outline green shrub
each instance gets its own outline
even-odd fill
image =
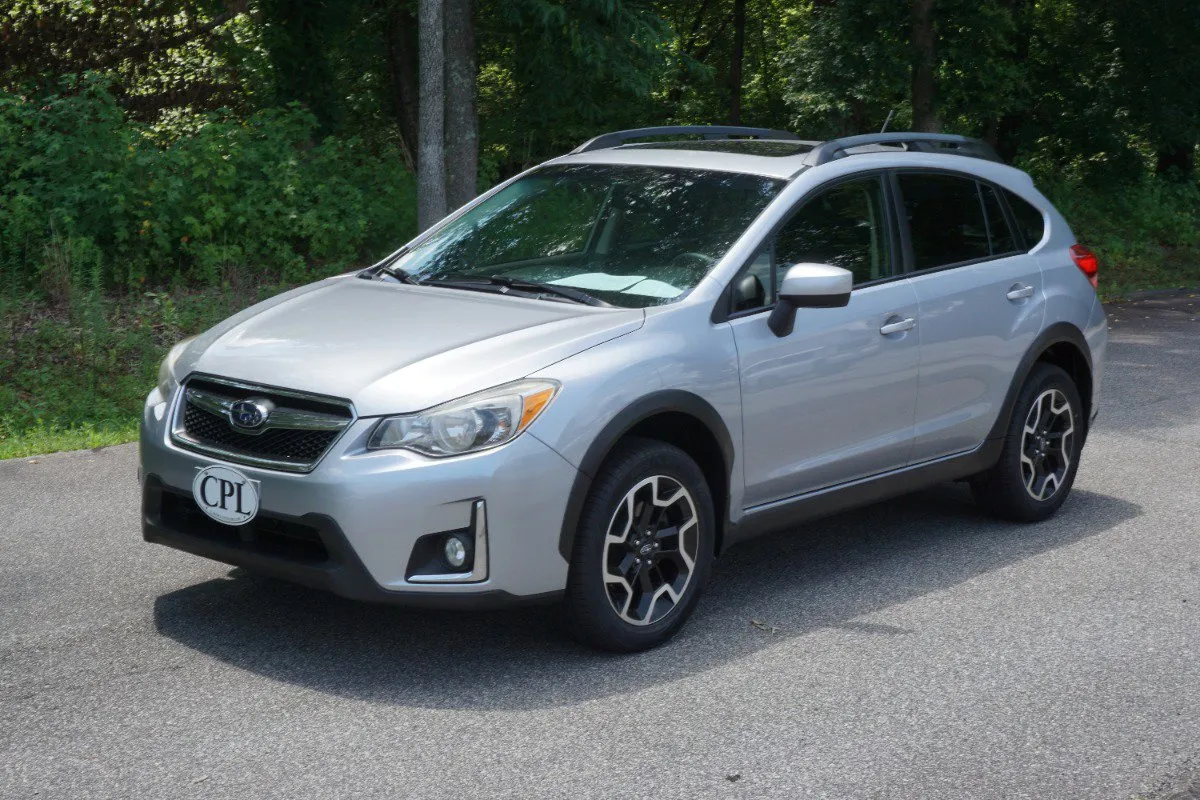
[[[192,287],[228,282],[232,270],[296,283],[381,256],[415,231],[415,183],[396,148],[345,137],[314,141],[316,118],[297,105],[259,111],[242,120],[214,113],[186,134],[172,137],[128,120],[101,82],[92,78],[79,84],[65,83],[60,93],[44,98],[0,92],[0,274],[8,288],[38,289],[55,298],[64,294],[66,286],[112,288],[171,284]]]
[[[1152,288],[1200,286],[1200,186],[1194,182],[1182,183],[1147,177],[1140,181],[1108,188],[1094,188],[1079,182],[1042,182],[1042,188],[1070,223],[1078,241],[1094,249],[1101,260],[1101,293],[1107,300],[1122,297],[1134,291]]]
[[[317,121],[299,105],[257,111],[244,119],[218,113],[170,131],[129,121],[100,80],[64,81],[56,95],[0,94],[0,360],[0,458],[72,447],[96,446],[130,439],[163,352],[174,342],[282,289],[372,260],[396,247],[415,232],[415,183],[395,146],[343,136],[316,140]]]

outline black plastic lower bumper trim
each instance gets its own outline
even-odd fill
[[[293,538],[309,537],[318,541],[324,552],[313,548],[314,543],[305,538],[298,557],[285,555],[286,549],[270,541],[270,547],[254,525],[237,527],[224,526],[205,517],[172,512],[171,506],[182,498],[194,505],[190,495],[166,486],[158,476],[148,473],[143,481],[142,526],[145,540],[277,578],[328,591],[345,598],[370,602],[418,607],[478,609],[507,607],[552,602],[560,598],[562,591],[533,595],[516,595],[500,590],[473,592],[396,591],[384,588],[372,578],[335,521],[326,515],[312,513],[297,517],[261,512],[255,523],[262,519],[269,531],[284,530]]]

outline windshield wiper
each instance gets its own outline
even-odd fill
[[[525,279],[502,276],[488,277],[489,282],[520,290],[530,290],[554,295],[580,303],[592,306],[608,306],[609,304],[581,290],[571,287]]]
[[[414,285],[420,285],[421,281],[411,274],[401,268],[386,265],[379,268],[372,277],[380,275],[386,275],[402,283]]]
[[[548,295],[591,306],[610,306],[606,302],[578,289],[526,279],[503,276],[464,276],[447,278],[429,279],[424,283],[454,286],[474,286],[480,288],[489,287],[501,287],[539,295]]]
[[[381,264],[365,269],[356,276],[366,280],[374,280],[384,275],[402,283],[414,285],[421,285],[421,280],[404,269],[392,265],[408,252],[408,248],[404,247],[390,256],[391,264]]]

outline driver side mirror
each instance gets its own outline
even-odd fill
[[[848,270],[831,265],[807,263],[800,263],[789,267],[781,283],[776,303],[768,321],[768,327],[778,337],[788,336],[792,331],[797,308],[820,308],[843,307],[848,305],[853,285],[853,274]]]

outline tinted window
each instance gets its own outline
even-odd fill
[[[980,184],[987,220],[991,249],[991,255],[996,256],[1015,252],[1019,250],[995,189],[990,186]]]
[[[853,272],[856,285],[884,277],[889,274],[888,241],[880,179],[873,178],[840,184],[808,200],[777,234],[775,246],[775,261],[777,272],[797,263],[810,262],[838,266]],[[782,278],[782,274],[777,274],[776,285]]]
[[[821,263],[839,266],[852,271],[856,285],[892,275],[888,230],[884,209],[881,179],[871,178],[841,184],[808,198],[735,280],[732,287],[732,309],[733,313],[767,306],[774,302],[777,288],[787,268],[798,263]]]
[[[1044,219],[1042,213],[1032,205],[1011,192],[1005,190],[1006,198],[1024,242],[1026,249],[1031,249],[1040,242],[1044,234]]]
[[[920,270],[989,257],[991,250],[983,208],[975,180],[946,175],[901,173],[898,177],[911,236],[915,269]]]

